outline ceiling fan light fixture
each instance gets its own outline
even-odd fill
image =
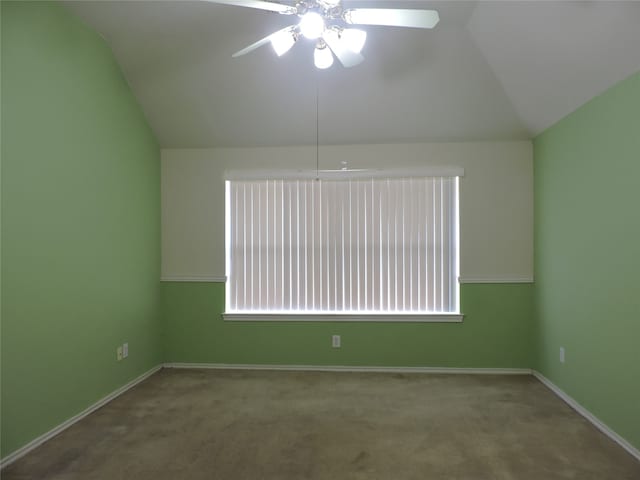
[[[316,42],[314,61],[317,68],[329,68],[333,63],[335,57],[343,67],[350,68],[360,64],[365,59],[361,53],[367,40],[367,32],[358,28],[351,28],[347,25],[365,25],[432,29],[438,24],[440,18],[437,10],[393,8],[343,8],[341,0],[205,0],[209,2],[256,9],[299,17],[297,23],[286,27],[259,40],[232,55],[235,58],[246,54],[270,42],[277,56],[281,56],[290,50],[301,36]]]
[[[288,52],[295,44],[297,39],[295,34],[293,30],[285,30],[276,33],[270,37],[270,41],[273,48],[277,56],[281,56]]]
[[[313,11],[309,11],[302,16],[299,26],[301,33],[307,38],[311,40],[317,39],[321,37],[325,29],[325,22],[323,17],[318,13]]]
[[[315,48],[314,53],[314,62],[315,66],[319,69],[325,69],[330,68],[333,64],[334,60],[333,55],[331,51],[325,43],[321,43]]]
[[[341,34],[341,38],[345,43],[345,44],[352,52],[360,53],[364,47],[367,38],[367,34],[364,30],[356,29],[344,29]]]

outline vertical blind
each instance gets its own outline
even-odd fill
[[[458,313],[458,177],[423,177],[417,178],[327,180],[319,179],[227,181],[227,312],[232,313],[419,313]]]

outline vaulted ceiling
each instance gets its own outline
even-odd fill
[[[195,1],[71,1],[63,3],[107,40],[163,148],[299,145],[316,143],[316,97],[318,93],[319,135],[322,144],[348,144],[456,140],[498,140],[531,138],[609,87],[640,69],[640,2],[588,1],[424,1],[342,0],[345,6],[437,9],[442,19],[434,30],[369,26],[364,63],[347,70],[337,63],[323,72],[313,66],[313,42],[302,41],[279,59],[268,45],[237,59],[230,55],[263,37],[292,23],[292,17],[252,9]]]

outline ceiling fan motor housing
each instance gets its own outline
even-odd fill
[[[328,20],[333,20],[341,18],[343,9],[339,1],[337,2],[329,0],[301,0],[296,5],[297,15],[301,17],[310,12],[316,12]]]

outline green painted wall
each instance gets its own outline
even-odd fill
[[[224,310],[224,283],[175,283],[167,282],[162,284],[163,339],[165,348],[164,356],[166,362],[187,362],[263,364],[468,367],[491,367],[530,368],[533,358],[531,337],[533,285],[529,284],[464,284],[461,291],[462,310],[467,316],[462,324],[394,323],[252,322],[224,322],[219,316]],[[331,349],[331,334],[342,335],[342,349]]]
[[[2,324],[2,457],[79,412],[161,361],[159,319],[159,148],[106,43],[59,4],[3,1],[2,6]],[[130,358],[116,362],[116,346],[126,341],[130,344]]]
[[[535,186],[535,230],[536,284],[535,295],[538,341],[537,369],[636,447],[640,448],[640,118],[640,72],[592,100],[535,139],[534,146]],[[559,346],[566,348],[566,363],[559,363]]]

